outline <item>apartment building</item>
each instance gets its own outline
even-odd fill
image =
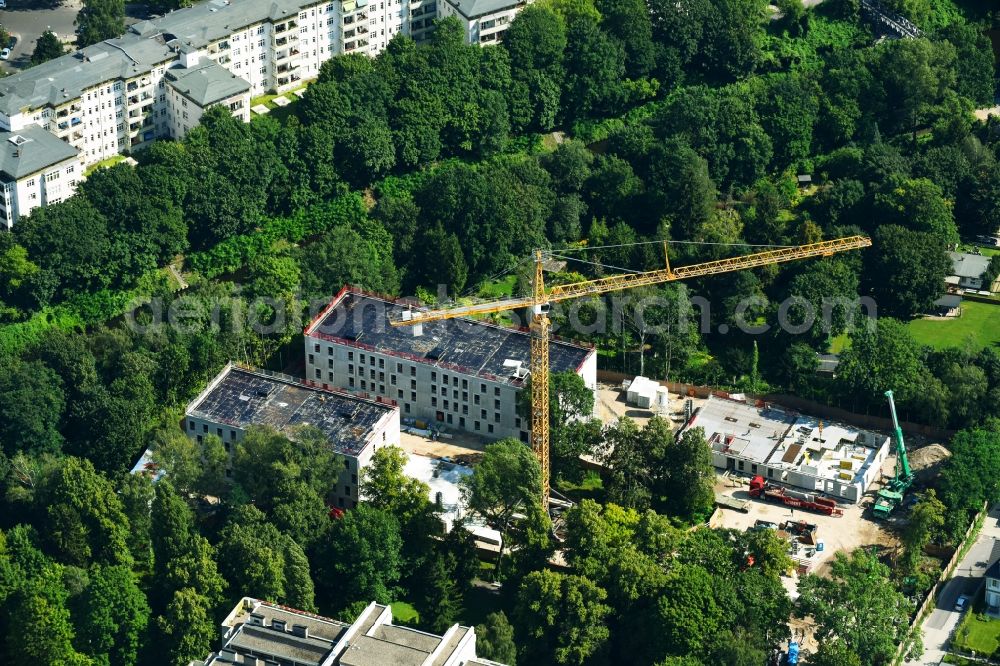
[[[220,437],[228,453],[245,436],[247,429],[253,426],[268,426],[294,439],[304,425],[318,428],[329,440],[334,451],[342,458],[344,467],[337,485],[331,494],[339,507],[353,508],[359,500],[358,486],[361,470],[368,465],[375,451],[385,446],[399,446],[400,427],[398,408],[384,402],[366,399],[333,390],[319,388],[284,375],[241,368],[229,363],[187,407],[185,414],[185,429],[188,435],[200,442],[208,435]]]
[[[467,41],[471,44],[489,45],[499,43],[517,14],[528,4],[527,0],[441,0],[440,17],[454,16],[460,21],[465,29]]]
[[[528,332],[468,319],[456,319],[415,327],[391,327],[390,318],[399,319],[408,305],[346,286],[305,330],[306,379],[318,385],[346,390],[358,396],[373,397],[401,406],[401,417],[416,419],[494,439],[509,437],[529,441],[530,422],[517,414],[517,397],[528,379],[530,340]],[[596,355],[593,349],[572,343],[554,340],[550,346],[550,370],[554,373],[569,371],[578,373],[589,388],[596,391]]]
[[[167,100],[182,78],[206,77],[206,95],[201,96],[198,113],[215,104],[231,104],[245,86],[250,97],[272,91],[285,92],[318,75],[321,64],[334,54],[350,52],[375,53],[383,48],[393,32],[408,29],[399,0],[377,3],[361,0],[318,2],[314,0],[211,0],[173,12],[158,19],[136,23],[122,37],[101,42],[0,80],[0,129],[16,133],[35,124],[77,148],[85,165],[141,148],[156,139],[183,136],[182,132],[194,125],[192,111]],[[215,96],[209,90],[224,81],[223,69],[242,81],[229,80],[232,95]],[[243,119],[249,118],[245,102],[232,110]],[[167,74],[171,69],[186,70]]]
[[[20,217],[29,214],[34,208],[66,199],[75,192],[76,183],[82,178],[83,166],[77,149],[37,126],[29,126],[16,133],[0,131],[0,227],[9,230]]]
[[[245,596],[222,622],[222,646],[204,660],[191,662],[189,666],[219,666],[233,664],[258,666],[275,664],[301,666],[504,666],[496,662],[476,657],[476,629],[455,624],[440,636],[392,624],[392,610],[386,605],[370,603],[351,624]]]
[[[170,136],[183,137],[191,128],[198,125],[205,110],[216,105],[221,105],[229,109],[234,116],[245,122],[249,122],[250,92],[250,84],[213,61],[204,61],[189,67],[175,67],[168,70],[166,74],[168,93],[167,102]]]

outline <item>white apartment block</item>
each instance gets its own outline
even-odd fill
[[[403,420],[420,420],[450,429],[464,430],[491,440],[509,437],[529,441],[530,422],[517,413],[517,398],[528,378],[530,339],[528,332],[467,319],[456,319],[413,327],[391,327],[390,318],[398,319],[409,306],[346,286],[305,330],[306,380],[317,386],[332,387],[399,405]],[[596,391],[596,354],[592,348],[554,339],[550,346],[550,370],[554,373],[570,371],[580,374],[589,389]]]
[[[227,452],[232,453],[233,446],[243,438],[250,426],[268,426],[294,440],[301,426],[312,426],[319,429],[328,439],[332,448],[342,459],[344,467],[337,485],[331,493],[338,507],[353,508],[359,500],[359,479],[361,472],[370,462],[375,451],[386,446],[400,446],[400,421],[398,408],[385,402],[360,398],[345,393],[311,386],[287,376],[242,368],[228,364],[186,408],[184,426],[186,433],[200,443],[206,436],[213,435],[221,440]]]
[[[75,192],[76,183],[82,178],[83,167],[77,149],[37,126],[29,126],[16,133],[0,132],[0,228],[9,230],[20,217],[29,214],[34,208],[66,199]]]
[[[495,44],[526,0],[429,0],[209,0],[129,27],[125,35],[84,48],[0,80],[0,130],[19,134],[31,126],[42,127],[77,150],[84,165],[143,148],[156,139],[182,138],[208,108],[222,103],[243,120],[249,120],[248,99],[270,92],[286,92],[317,76],[323,62],[335,55],[350,53],[378,54],[399,32],[420,41],[428,36],[437,17],[454,15],[464,24],[470,43]],[[190,93],[182,93],[183,79],[189,84]]]
[[[219,666],[236,664],[251,666],[505,666],[496,662],[476,656],[476,628],[455,624],[440,636],[393,624],[390,606],[371,603],[352,622],[348,623],[245,596],[221,623],[222,647],[204,660],[191,662],[189,666]]]
[[[467,41],[472,44],[488,45],[499,43],[517,14],[528,4],[527,0],[441,0],[440,18],[455,16],[465,28]]]

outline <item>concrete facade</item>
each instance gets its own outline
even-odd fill
[[[406,309],[402,304],[345,287],[305,330],[306,380],[316,385],[341,389],[363,397],[376,397],[400,406],[401,417],[423,420],[446,428],[464,430],[491,440],[509,437],[529,441],[530,424],[517,413],[517,398],[527,379],[529,335],[525,332],[467,319],[457,319],[423,326],[424,334],[417,336],[410,327],[396,328],[389,326],[389,315]],[[589,389],[596,390],[596,354],[593,349],[554,340],[550,346],[550,371],[573,371],[581,376]]]
[[[717,468],[744,475],[761,475],[770,482],[825,494],[836,499],[856,503],[872,483],[880,478],[882,464],[888,455],[890,442],[887,436],[835,423],[828,423],[769,404],[744,402],[712,396],[697,411],[684,429],[701,427],[712,450],[713,463]]]
[[[441,0],[440,15],[443,18],[450,16],[456,17],[464,27],[467,41],[472,44],[489,45],[499,43],[517,14],[529,3],[525,0]]]
[[[23,216],[27,215],[35,208],[64,200],[74,194],[77,182],[83,178],[83,167],[78,150],[62,142],[47,132],[36,127],[28,127],[17,133],[0,132],[0,229],[8,230]]]
[[[256,426],[269,426],[293,439],[301,426],[314,426],[327,436],[334,450],[343,460],[344,467],[336,488],[331,493],[339,507],[353,508],[359,500],[359,479],[362,471],[370,462],[375,451],[385,446],[400,446],[399,409],[386,403],[363,399],[335,391],[320,389],[287,376],[240,368],[230,364],[185,409],[185,432],[200,443],[206,435],[218,436],[231,456],[235,444],[244,438],[249,427]]]
[[[219,666],[231,664],[276,664],[300,666],[504,666],[476,656],[476,629],[455,624],[440,636],[392,624],[391,607],[375,603],[369,604],[353,622],[348,623],[245,596],[223,621],[221,627],[221,648],[203,660],[190,662],[190,666]]]

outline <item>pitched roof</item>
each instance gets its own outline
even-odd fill
[[[953,275],[966,278],[980,278],[987,269],[990,262],[990,257],[972,254],[955,252],[949,252],[953,267]]]
[[[501,11],[505,11],[514,9],[525,4],[525,0],[446,0],[457,12],[467,19],[471,19],[478,18]]]
[[[994,540],[989,560],[990,564],[985,572],[985,576],[988,578],[1000,579],[1000,540]]]
[[[233,74],[222,66],[211,60],[205,60],[189,68],[181,67],[172,68],[166,72],[167,84],[199,106],[204,107],[227,98],[249,91],[251,86],[246,80]]]
[[[80,151],[37,125],[31,125],[17,132],[0,132],[0,173],[10,179],[16,180],[77,156]]]

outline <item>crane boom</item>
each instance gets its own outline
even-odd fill
[[[892,390],[886,390],[885,395],[888,399],[895,435],[897,462],[896,478],[902,480],[912,478],[912,473],[906,452],[903,434],[898,419],[894,401],[894,395]]]
[[[819,256],[829,256],[836,253],[871,246],[871,240],[863,236],[853,236],[798,246],[778,249],[685,266],[673,269],[669,266],[651,271],[611,276],[588,281],[557,285],[533,296],[503,299],[481,303],[454,306],[424,311],[412,311],[405,320],[396,321],[392,325],[408,325],[527,308],[538,305],[673,281],[737,271],[772,264]]]
[[[547,509],[549,493],[549,334],[551,323],[546,309],[550,303],[701,276],[714,275],[817,256],[830,256],[836,253],[871,246],[871,240],[863,236],[852,236],[791,247],[781,248],[671,269],[667,256],[665,268],[651,271],[624,274],[545,288],[543,277],[544,252],[536,250],[532,295],[474,304],[422,311],[405,310],[400,319],[389,321],[394,326],[411,326],[429,322],[527,308],[531,311],[530,333],[531,421],[531,445],[540,462],[542,473],[542,505]]]

